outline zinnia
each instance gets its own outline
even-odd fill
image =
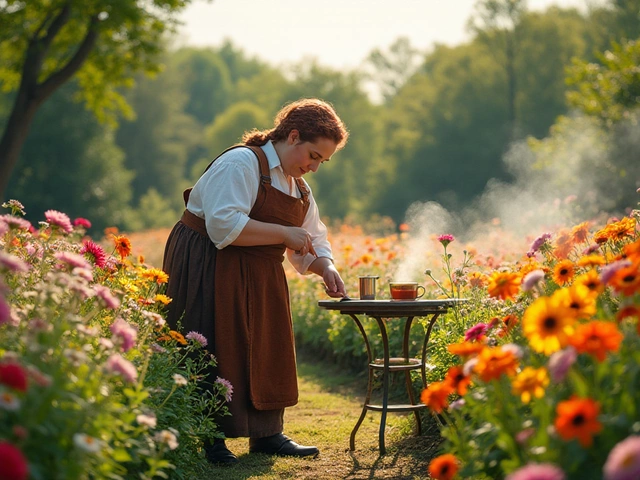
[[[5,441],[0,441],[0,479],[13,480],[27,480],[29,474],[29,470],[27,460],[22,452],[15,446]]]
[[[19,391],[25,392],[27,389],[27,376],[23,367],[17,363],[11,362],[0,363],[0,383]]]
[[[633,435],[627,438],[616,445],[610,452],[603,469],[604,477],[605,480],[636,480],[640,478],[640,436]]]
[[[513,394],[520,395],[522,402],[527,404],[531,401],[532,397],[541,398],[544,396],[545,388],[549,383],[549,378],[547,372],[544,368],[540,368],[536,369],[532,367],[526,367],[515,378],[512,383]]]
[[[459,469],[459,461],[453,454],[445,454],[433,459],[430,463],[428,469],[430,476],[435,480],[451,480],[457,473]]]
[[[617,325],[613,322],[599,321],[594,321],[580,325],[576,330],[575,335],[571,337],[570,342],[576,349],[580,353],[587,353],[595,357],[601,362],[605,359],[608,352],[618,351],[623,338],[623,334],[618,329]]]
[[[561,438],[565,440],[578,439],[579,443],[585,448],[590,447],[593,442],[593,435],[601,431],[603,427],[597,418],[600,412],[600,407],[599,403],[589,398],[579,398],[574,395],[568,400],[560,402],[556,408],[557,416],[555,420],[555,428]]]
[[[427,388],[422,391],[421,396],[421,400],[428,408],[440,414],[448,405],[448,397],[454,390],[450,384],[446,382],[432,382]]]
[[[51,225],[59,228],[66,233],[72,233],[73,229],[70,218],[65,214],[61,212],[54,210],[47,210],[44,214],[47,222]]]

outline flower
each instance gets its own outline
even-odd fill
[[[446,248],[449,244],[455,240],[454,236],[450,234],[445,234],[438,236],[437,240]]]
[[[527,256],[531,257],[535,255],[535,254],[547,241],[551,239],[551,233],[544,233],[535,239],[531,245],[527,254]]]
[[[497,298],[504,300],[513,300],[520,287],[520,278],[519,274],[511,272],[495,272],[489,277],[488,292],[490,297]]]
[[[542,269],[537,269],[530,272],[525,275],[522,281],[522,286],[521,284],[522,291],[529,291],[533,289],[538,283],[544,279],[545,273]]]
[[[556,383],[563,381],[567,374],[570,368],[575,362],[577,358],[577,351],[571,346],[569,346],[564,349],[555,352],[550,356],[547,367],[551,376],[551,379]]]
[[[84,240],[83,245],[80,251],[81,255],[82,254],[98,268],[104,268],[106,264],[106,254],[104,250],[101,246],[90,240]]]
[[[179,374],[175,373],[172,377],[174,381],[175,385],[180,386],[186,386],[188,383],[187,379],[183,376]]]
[[[444,382],[432,382],[421,392],[421,400],[428,408],[440,414],[448,405],[448,397],[454,390],[453,386],[450,383],[442,381]]]
[[[579,398],[574,394],[569,400],[565,401],[559,402],[556,408],[557,416],[554,423],[556,430],[561,438],[564,440],[578,439],[579,443],[586,448],[591,446],[593,442],[593,435],[601,431],[603,427],[601,423],[597,420],[600,410],[599,403],[589,398]]]
[[[130,255],[132,250],[132,246],[130,240],[126,236],[122,235],[113,235],[114,242],[116,250],[122,259]]]
[[[26,480],[29,476],[29,469],[26,457],[24,455],[17,447],[5,441],[0,441],[0,463],[1,467],[0,474],[0,479],[13,480]]]
[[[601,362],[605,359],[607,353],[611,351],[618,351],[624,335],[619,331],[617,326],[614,322],[598,321],[593,321],[577,327],[575,334],[571,337],[570,342],[576,349],[578,353],[587,353],[595,357]]]
[[[193,331],[191,331],[184,337],[189,340],[193,340],[194,342],[199,343],[202,347],[206,347],[208,343],[207,339],[201,334],[197,332]]]
[[[6,391],[4,392],[0,392],[0,408],[9,411],[16,411],[20,409],[21,404],[18,398],[12,393]]]
[[[58,260],[64,263],[73,268],[91,269],[92,267],[88,262],[84,256],[71,252],[64,251],[62,252],[55,252],[54,257]]]
[[[577,276],[574,281],[573,285],[583,285],[589,289],[596,296],[602,292],[605,288],[596,270],[591,270],[586,273],[578,276]]]
[[[636,305],[627,305],[620,308],[616,315],[616,320],[621,321],[626,318],[635,318],[640,320],[640,306]],[[1,320],[0,323],[1,325]]]
[[[170,448],[168,449],[174,450],[178,447],[179,443],[178,443],[176,435],[172,432],[168,430],[163,430],[156,433],[154,437],[155,440],[160,443],[165,444]]]
[[[571,281],[575,274],[575,268],[574,263],[570,260],[560,260],[555,266],[553,270],[553,278],[555,282],[559,285],[564,285]]]
[[[542,368],[536,369],[532,367],[526,367],[515,377],[512,383],[513,394],[520,395],[522,402],[527,404],[531,401],[532,397],[541,398],[543,397],[545,392],[544,388],[549,384],[549,378],[546,369]]]
[[[31,223],[23,218],[12,215],[5,214],[5,215],[0,216],[0,221],[11,229],[21,229],[29,231],[32,229]]]
[[[640,261],[620,268],[615,271],[607,283],[609,283],[615,291],[623,294],[627,296],[630,296],[640,292]]]
[[[582,284],[575,284],[571,286],[557,291],[553,294],[558,297],[559,301],[561,302],[571,310],[576,318],[582,318],[584,319],[592,317],[596,312],[596,296],[589,288]]]
[[[44,214],[46,220],[49,224],[59,228],[61,230],[66,233],[72,233],[73,229],[70,218],[65,214],[61,212],[54,210],[48,210],[44,212]]]
[[[515,375],[518,364],[518,360],[513,351],[499,347],[489,347],[481,351],[477,358],[477,362],[472,370],[478,374],[483,381],[488,382],[494,379],[498,379],[503,374],[510,376]]]
[[[17,391],[25,392],[28,386],[27,377],[25,369],[20,364],[9,361],[11,362],[0,363],[0,384],[5,385]]]
[[[107,308],[115,310],[120,306],[120,300],[114,296],[109,288],[103,285],[97,284],[93,286],[93,288],[98,297],[103,300]]]
[[[136,420],[139,425],[142,425],[147,426],[151,428],[155,428],[157,424],[157,420],[156,416],[152,414],[150,415],[142,414],[140,414],[136,416]]]
[[[154,301],[162,303],[163,305],[167,305],[172,302],[172,299],[166,295],[162,294],[156,294],[154,298]]]
[[[176,331],[172,330],[169,333],[171,339],[182,345],[187,345],[187,342],[182,334]]]
[[[137,328],[131,325],[120,317],[117,317],[115,321],[109,327],[113,336],[119,339],[124,352],[126,352],[132,348],[135,344],[137,336]]]
[[[465,333],[464,340],[470,342],[475,341],[483,337],[489,329],[489,325],[485,323],[479,323],[469,328]]]
[[[531,346],[535,351],[544,353],[548,355],[562,348],[567,345],[569,336],[573,334],[573,325],[575,322],[575,317],[570,309],[561,302],[557,296],[551,297],[541,297],[535,300],[525,311],[522,322],[523,332],[528,339]]]
[[[476,355],[485,348],[484,344],[480,343],[462,342],[464,343],[450,344],[446,347],[449,353],[463,357],[473,356]]]
[[[0,251],[0,267],[8,270],[12,272],[27,272],[30,268],[29,264],[23,261],[19,258],[14,255]]]
[[[453,454],[445,454],[432,459],[428,467],[429,475],[436,480],[451,480],[457,473],[459,469],[459,461]]]
[[[219,385],[223,387],[226,402],[231,402],[232,398],[233,391],[233,387],[231,383],[227,380],[223,378],[219,377],[217,377],[214,383]]]
[[[86,452],[93,453],[100,451],[102,447],[102,442],[95,438],[84,433],[77,433],[73,435],[73,441],[76,446],[77,447]]]
[[[572,228],[571,232],[572,236],[572,242],[577,243],[583,243],[588,240],[589,230],[589,226],[590,226],[589,222],[582,222]]]
[[[6,202],[3,202],[1,206],[4,208],[11,209],[13,214],[18,213],[22,215],[26,214],[24,205],[20,202],[19,201],[14,199],[11,199]]]
[[[580,267],[586,268],[590,267],[601,266],[606,263],[604,257],[598,254],[589,254],[582,257],[577,261],[577,265]]]
[[[468,387],[471,382],[470,376],[464,374],[463,367],[461,366],[453,366],[449,368],[449,369],[445,377],[444,382],[449,384],[454,391],[463,397],[467,392]]]
[[[79,217],[73,220],[73,226],[79,226],[84,228],[87,229],[91,228],[91,222],[85,218]]]
[[[0,326],[13,322],[11,308],[8,302],[0,295]]]
[[[168,282],[168,274],[163,271],[159,269],[153,268],[149,268],[151,269],[142,270],[141,275],[144,279],[145,278],[152,280],[158,284],[163,284]]]
[[[506,478],[506,480],[565,480],[566,477],[563,471],[558,467],[552,464],[538,464],[530,463],[509,474]]]
[[[615,445],[609,454],[603,468],[604,480],[637,480],[640,476],[640,436],[632,435]]]
[[[616,272],[621,269],[632,265],[632,262],[628,260],[618,260],[603,267],[600,273],[600,279],[603,284],[608,284]]]
[[[125,359],[121,356],[117,354],[112,354],[108,359],[104,367],[110,372],[116,374],[121,375],[126,382],[133,383],[137,380],[137,372],[135,367],[132,363]]]

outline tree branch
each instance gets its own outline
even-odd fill
[[[73,56],[64,66],[57,71],[53,73],[37,87],[37,98],[39,102],[44,100],[76,73],[85,61],[96,43],[98,35],[98,16],[95,15],[91,17],[87,32],[82,42]]]
[[[66,3],[60,12],[51,23],[45,36],[41,38],[37,38],[46,21],[40,26],[36,32],[36,41],[42,49],[42,53],[44,54],[60,30],[67,22],[71,12],[71,8],[69,3]]]

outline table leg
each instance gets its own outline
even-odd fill
[[[379,446],[380,454],[382,455],[386,453],[385,440],[385,433],[386,419],[388,407],[389,383],[389,366],[390,360],[388,338],[385,322],[379,317],[374,317],[378,324],[382,338],[383,344],[383,379],[382,377],[383,387],[382,408],[379,435]]]
[[[350,451],[355,451],[355,436],[365,417],[368,409],[367,408],[371,398],[374,377],[374,371],[370,368],[368,368],[368,381],[367,392],[362,411],[360,416],[350,435]],[[369,341],[363,326],[355,314],[350,314],[351,317],[355,322],[364,340],[367,352],[368,360],[368,364],[372,363],[373,360]]]
[[[422,363],[421,371],[423,386],[423,388],[427,388],[426,373],[426,356],[427,348],[430,337],[431,332],[436,320],[439,317],[440,313],[434,313],[429,321],[429,322],[422,349],[422,353],[421,357]]]
[[[404,334],[403,345],[403,354],[405,363],[409,364],[409,350],[410,332],[414,316],[411,316],[406,319]],[[408,370],[405,371],[405,379],[407,392],[411,405],[416,405],[416,401],[413,389],[413,386],[411,378],[411,372]],[[417,410],[414,410],[414,416],[416,423],[417,430],[416,434],[419,436],[422,432],[421,425],[421,419]]]

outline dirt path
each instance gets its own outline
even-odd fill
[[[362,395],[366,389],[366,378],[356,377],[325,365],[315,365],[302,360],[299,364],[300,401],[298,405],[285,411],[285,433],[300,444],[317,445],[322,453],[315,459],[295,459],[248,454],[248,439],[232,439],[227,442],[229,447],[239,458],[240,462],[235,466],[212,469],[204,478],[232,480],[241,479],[340,479],[358,480],[365,479],[428,479],[426,469],[429,461],[436,453],[439,440],[435,428],[420,437],[415,437],[411,430],[412,424],[406,416],[398,414],[388,414],[386,437],[387,454],[381,457],[378,452],[378,436],[380,413],[374,412],[368,413],[356,436],[356,451],[349,452],[349,436],[360,414],[362,406]]]

